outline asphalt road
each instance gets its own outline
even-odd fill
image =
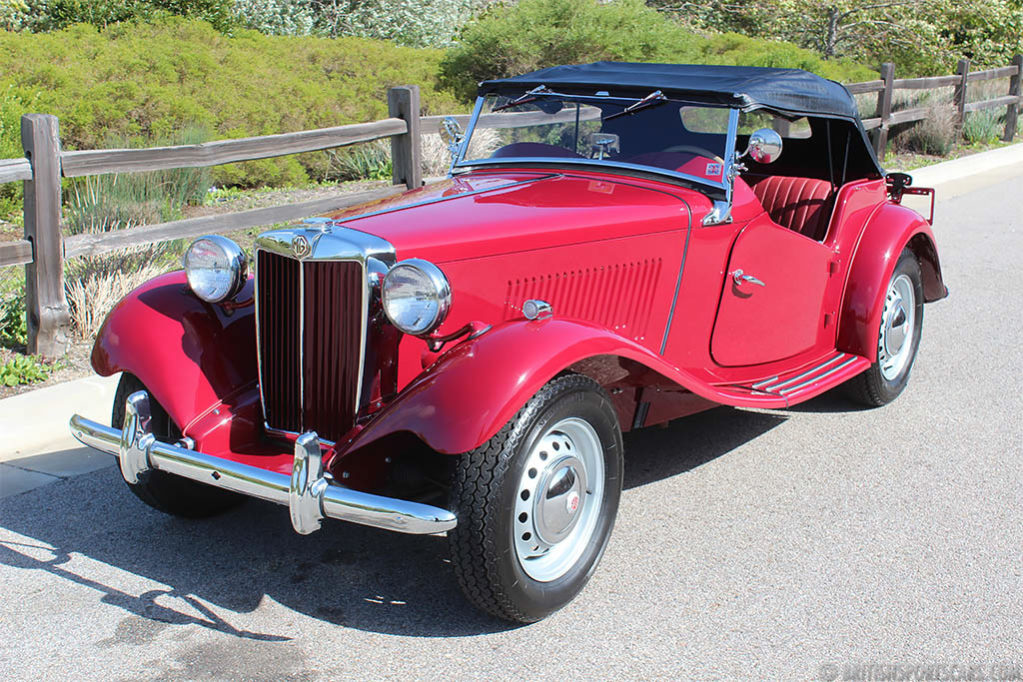
[[[608,553],[581,598],[545,622],[516,628],[477,614],[462,599],[440,538],[403,536],[332,522],[307,538],[292,533],[286,509],[256,502],[215,521],[187,522],[164,517],[133,499],[112,466],[0,500],[0,677],[7,679],[326,679],[342,677],[609,679],[623,677],[805,679],[870,673],[853,665],[977,665],[995,676],[1023,675],[1023,404],[1020,261],[1023,256],[1023,178],[1016,177],[939,202],[936,231],[951,298],[926,308],[923,342],[909,388],[894,404],[878,410],[855,410],[840,397],[828,394],[791,411],[770,413],[724,408],[627,437],[627,488]]]

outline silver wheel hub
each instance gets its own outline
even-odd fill
[[[582,498],[586,493],[585,468],[577,458],[567,455],[545,470],[545,475],[539,486],[541,494],[537,495],[534,505],[534,523],[537,534],[545,543],[554,544],[565,539],[578,521]]]
[[[889,381],[895,380],[901,375],[912,359],[912,340],[915,329],[915,291],[911,280],[907,275],[901,274],[891,281],[885,299],[878,342],[878,361],[882,375]]]
[[[513,514],[514,549],[520,565],[528,576],[540,582],[549,582],[562,577],[577,563],[592,539],[598,522],[604,493],[604,468],[603,449],[594,428],[586,420],[572,417],[561,420],[546,430],[536,442],[527,455],[517,489]]]

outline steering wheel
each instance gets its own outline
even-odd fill
[[[663,150],[665,152],[675,152],[688,153],[707,158],[712,159],[720,163],[724,163],[722,157],[706,149],[692,145],[675,145]]]

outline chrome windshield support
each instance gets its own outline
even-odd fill
[[[739,169],[736,165],[736,147],[739,113],[738,109],[730,109],[728,128],[725,147],[723,175],[725,196],[724,200],[715,200],[711,209],[704,218],[702,222],[703,226],[711,226],[732,222],[731,212],[733,203],[733,193],[734,181]]]
[[[455,170],[464,159],[467,153],[471,138],[472,133],[474,132],[483,108],[484,98],[478,97],[468,123],[450,167],[448,177],[452,177]]]

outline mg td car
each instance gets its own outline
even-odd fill
[[[931,194],[900,174],[885,174],[867,140],[852,99],[844,86],[798,70],[601,62],[552,68],[483,84],[464,134],[452,120],[445,125],[454,157],[448,179],[399,196],[261,234],[251,264],[238,246],[222,236],[201,237],[186,251],[183,270],[155,278],[129,295],[111,312],[97,338],[91,362],[101,376],[122,372],[110,426],[74,416],[70,429],[81,442],[117,456],[127,487],[148,506],[182,517],[214,516],[252,496],[285,505],[297,532],[313,533],[326,517],[404,533],[446,534],[454,569],[469,601],[493,615],[518,622],[537,621],[573,600],[593,573],[612,534],[627,459],[621,434],[722,405],[783,409],[843,384],[854,401],[879,406],[896,399],[909,380],[922,331],[924,304],[946,296],[930,220],[900,204],[905,193]]]

